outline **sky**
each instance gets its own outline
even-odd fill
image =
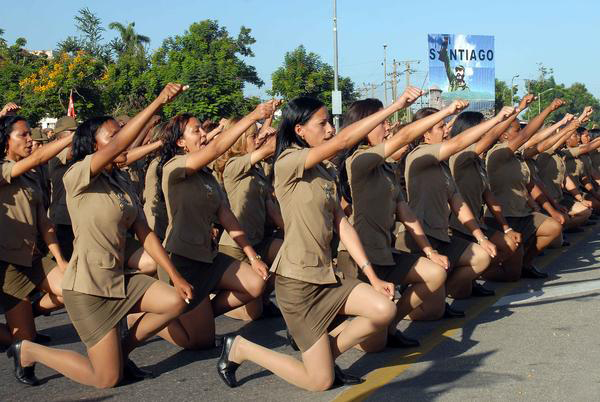
[[[370,84],[376,85],[375,96],[383,99],[384,57],[383,44],[387,45],[387,72],[391,72],[393,60],[420,60],[412,66],[411,83],[420,87],[424,86],[428,67],[427,33],[495,35],[496,77],[509,83],[515,74],[520,76],[514,80],[522,91],[525,80],[539,77],[538,63],[553,68],[556,81],[570,86],[573,82],[583,82],[596,97],[600,98],[600,81],[597,77],[600,53],[597,39],[600,35],[600,2],[592,0],[552,1],[526,0],[483,1],[457,0],[451,1],[337,0],[339,58],[339,73],[352,79],[358,89]],[[271,73],[282,65],[285,53],[303,44],[307,49],[320,55],[325,62],[333,65],[333,39],[332,22],[333,0],[203,0],[145,0],[96,1],[62,0],[29,0],[3,3],[0,25],[8,42],[12,44],[17,37],[26,37],[28,49],[54,49],[58,41],[76,33],[73,21],[78,9],[88,7],[107,25],[115,20],[122,23],[135,22],[138,33],[151,37],[150,49],[156,49],[166,37],[182,34],[195,21],[214,18],[235,37],[242,25],[251,29],[256,42],[252,47],[256,57],[246,60],[256,68],[265,85],[259,88],[253,86],[246,88],[246,94],[266,97],[266,90],[271,88]],[[398,90],[403,90],[407,79],[401,75]],[[104,34],[107,41],[116,35],[113,30]]]

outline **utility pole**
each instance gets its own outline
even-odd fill
[[[395,102],[397,99],[397,82],[398,70],[397,72],[398,63],[394,58],[393,61],[393,71],[391,74],[390,72],[391,80],[392,102]],[[398,112],[396,111],[393,118],[393,122],[397,122],[398,120]]]
[[[384,107],[388,107],[387,88],[387,44],[383,44],[384,54],[384,59],[383,63],[384,71],[384,79],[383,83],[384,87]]]
[[[332,93],[332,112],[334,116],[334,123],[336,134],[339,130],[339,117],[342,112],[342,104],[341,93],[338,88],[338,48],[337,25],[337,11],[336,0],[333,0],[333,24],[334,66],[334,90]]]
[[[406,60],[398,62],[399,64],[403,64],[407,67],[402,71],[405,73],[406,77],[406,87],[407,89],[410,85],[411,75],[412,72],[416,72],[416,70],[412,70],[411,68],[411,64],[418,64],[421,62],[418,60]],[[407,109],[407,117],[410,122],[411,116],[411,109],[409,106]]]

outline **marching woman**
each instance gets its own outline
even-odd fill
[[[215,317],[241,306],[262,295],[268,275],[268,268],[249,242],[243,229],[228,205],[227,200],[211,171],[206,167],[230,148],[247,129],[257,121],[273,114],[276,104],[274,100],[259,105],[256,109],[220,134],[207,144],[205,133],[200,130],[200,122],[192,115],[179,115],[172,118],[167,124],[163,138],[163,146],[157,168],[169,220],[164,243],[176,267],[194,288],[195,301],[188,306],[188,310],[158,334],[171,343],[187,349],[200,349],[214,346],[215,336]],[[212,239],[211,232],[214,223],[220,223],[248,258],[250,265],[217,251]],[[159,267],[158,271],[159,279],[167,281],[166,273]],[[211,293],[216,294],[213,300],[209,297]]]
[[[152,115],[184,89],[180,84],[168,84],[157,99],[121,129],[118,123],[110,117],[91,118],[78,127],[73,138],[71,166],[64,176],[67,204],[75,233],[74,250],[63,280],[63,294],[67,311],[74,326],[87,349],[87,357],[72,351],[50,348],[26,341],[13,343],[6,354],[14,359],[16,378],[22,383],[34,385],[38,382],[34,373],[34,364],[39,362],[82,384],[103,388],[115,386],[123,375],[139,378],[144,375],[126,356],[143,341],[153,335],[183,311],[185,300],[193,299],[192,288],[178,273],[155,235],[149,230],[133,189],[115,165],[126,161],[123,153]],[[145,248],[171,276],[175,289],[146,275],[126,275],[124,257],[126,233],[129,228],[133,229]],[[118,329],[118,323],[126,314],[143,312],[122,342]]]
[[[63,258],[57,241],[54,227],[47,217],[43,202],[43,196],[36,168],[50,160],[71,143],[72,135],[43,146],[32,153],[31,130],[26,120],[19,116],[5,116],[0,118],[0,149],[2,153],[0,183],[0,226],[4,234],[0,237],[0,265],[1,285],[0,302],[5,314],[8,329],[2,325],[0,332],[0,343],[7,345],[20,339],[48,341],[36,333],[31,302],[27,296],[36,288],[46,293],[33,307],[37,314],[48,312],[62,306],[62,292],[60,286],[67,263]],[[42,256],[36,244],[39,233],[57,261],[56,267],[43,267]]]
[[[499,136],[505,131],[521,110],[531,102],[534,96],[527,96],[521,103],[518,109],[506,107],[501,110],[500,114],[508,115],[507,119],[500,123],[491,120],[485,121],[483,114],[478,112],[466,111],[457,116],[449,135],[454,137],[467,130],[474,127],[487,131],[485,135],[475,143],[450,157],[449,166],[454,179],[461,195],[474,215],[483,232],[497,248],[497,255],[490,266],[483,274],[483,278],[496,281],[517,281],[521,275],[522,254],[513,256],[521,241],[521,235],[510,227],[502,214],[501,206],[493,196],[489,188],[487,176],[481,155],[485,153],[496,141]],[[453,213],[450,223],[453,235],[460,237],[472,242],[476,240],[462,223],[461,224]],[[502,226],[503,232],[491,229],[484,220],[484,206],[491,210],[496,221]]]
[[[392,105],[346,127],[334,136],[327,109],[322,102],[312,98],[300,97],[289,102],[284,109],[278,132],[274,171],[274,185],[276,197],[280,204],[285,230],[284,241],[271,269],[276,273],[275,286],[276,297],[289,331],[302,353],[302,361],[255,344],[239,336],[226,336],[217,369],[224,382],[231,387],[237,386],[235,373],[242,361],[251,361],[269,370],[290,383],[307,390],[320,391],[329,389],[336,379],[345,383],[361,381],[344,374],[334,363],[339,355],[387,327],[395,315],[395,306],[392,301],[395,286],[378,278],[365,253],[358,236],[341,209],[334,178],[333,166],[328,159],[359,142],[390,115],[415,100],[403,96]],[[333,269],[331,243],[334,227],[338,233],[341,241],[369,280],[372,286],[353,278],[336,276]],[[356,316],[332,338],[327,332],[337,315]]]
[[[471,297],[473,290],[472,282],[485,271],[496,254],[496,248],[483,233],[471,211],[459,193],[446,162],[452,155],[463,150],[478,140],[487,131],[477,127],[473,127],[446,141],[447,131],[443,119],[459,112],[468,106],[468,102],[457,100],[441,111],[433,108],[425,108],[416,112],[414,121],[436,114],[439,116],[437,123],[425,133],[424,143],[419,145],[407,155],[405,172],[408,200],[409,205],[421,222],[425,233],[434,250],[449,258],[449,271],[445,291],[456,299]],[[472,236],[476,239],[475,243],[456,236],[448,236],[450,211],[455,213],[460,223],[466,226]],[[398,234],[395,247],[403,251],[417,253],[421,251],[418,244],[405,231]],[[412,319],[439,319],[444,311],[428,311],[424,309],[419,309],[411,314]],[[492,125],[499,123],[507,115],[501,114],[490,120]]]
[[[250,243],[258,255],[269,265],[273,262],[283,241],[265,233],[265,227],[268,219],[278,227],[283,229],[283,221],[279,210],[273,201],[271,195],[271,186],[262,167],[262,161],[274,154],[276,141],[275,135],[259,140],[256,125],[252,125],[221,158],[216,161],[215,168],[222,181],[230,207],[243,229]],[[267,299],[273,288],[272,279],[262,297],[249,303],[236,311],[238,317],[245,319],[256,319],[260,317],[265,307],[268,315],[280,315],[273,304]],[[240,261],[249,262],[245,253],[226,231],[220,237],[219,252],[226,254]]]
[[[444,298],[435,297],[438,290],[444,286],[448,264],[447,257],[435,253],[424,233],[421,225],[404,200],[393,166],[386,161],[398,150],[424,133],[439,121],[432,115],[404,127],[389,139],[385,140],[387,121],[383,122],[373,129],[362,141],[345,152],[341,165],[340,180],[341,193],[351,210],[350,219],[364,247],[368,259],[379,277],[396,285],[410,285],[397,302],[397,314],[386,332],[371,341],[365,350],[372,351],[382,350],[386,345],[392,347],[413,347],[419,345],[418,341],[406,338],[396,328],[398,322],[423,303],[434,303],[442,312],[444,308]],[[397,219],[404,224],[421,248],[423,254],[412,254],[393,250],[392,232]],[[353,102],[344,116],[344,126],[349,125],[383,109],[382,102],[374,98]],[[342,244],[338,252],[338,268],[346,275],[368,282],[368,278],[362,273]],[[409,88],[402,96],[417,100],[421,93],[417,88]],[[435,309],[435,305],[428,308]]]
[[[509,127],[500,137],[499,142],[488,151],[486,161],[490,190],[502,206],[502,211],[510,228],[521,234],[524,255],[521,272],[522,277],[537,278],[545,278],[547,274],[540,272],[532,266],[532,261],[535,256],[561,234],[562,227],[559,222],[538,212],[533,211],[529,203],[531,190],[541,192],[531,178],[531,174],[520,153],[516,156],[516,151],[520,149],[541,126],[548,115],[562,106],[565,102],[556,98],[551,105],[530,121],[522,130],[518,121],[514,120]],[[503,230],[497,222],[489,222],[494,229]],[[491,213],[487,211],[489,218]]]
[[[150,228],[152,229],[162,242],[165,236],[168,224],[168,220],[165,203],[160,193],[160,182],[158,176],[157,169],[159,160],[160,148],[147,158],[151,160],[147,164],[145,175],[145,183],[143,191],[143,205],[144,213]],[[162,147],[162,138],[165,132],[166,121],[156,126],[154,130],[153,137],[154,142],[160,141]]]

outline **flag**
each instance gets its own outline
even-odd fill
[[[69,102],[67,116],[75,118],[76,116],[75,110],[74,107],[74,103],[72,94],[72,90],[71,89],[69,100]]]

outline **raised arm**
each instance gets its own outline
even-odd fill
[[[435,113],[420,119],[409,124],[400,129],[400,130],[389,139],[385,141],[384,150],[385,158],[389,157],[405,145],[406,145],[423,135],[430,129],[445,118],[452,115],[452,110],[450,106]]]
[[[553,112],[565,104],[563,100],[559,98],[555,98],[548,107],[547,107],[537,116],[532,119],[520,132],[520,136],[528,139],[541,128],[546,118]]]
[[[362,139],[378,125],[395,112],[399,110],[407,107],[411,104],[419,97],[423,95],[423,91],[409,88],[394,103],[387,107],[342,129],[339,133],[329,140],[309,150],[305,163],[305,169],[309,169],[325,160],[330,158],[343,150],[351,147]]]
[[[275,152],[276,144],[276,135],[272,135],[267,138],[265,142],[256,150],[251,153],[250,160],[251,164],[253,165],[259,162],[270,156]]]
[[[478,140],[484,134],[493,127],[508,118],[512,114],[514,113],[514,108],[506,107],[501,110],[499,114],[484,122],[468,129],[448,140],[443,142],[440,151],[439,160],[447,160],[453,155],[465,149]]]
[[[568,114],[558,122],[541,130],[533,136],[522,146],[523,152],[523,156],[526,158],[531,158],[541,152],[543,152],[553,144],[552,139],[557,134],[557,130],[568,123],[574,117]]]
[[[59,153],[65,148],[71,144],[73,137],[73,133],[58,140],[52,142],[39,148],[28,156],[15,163],[11,171],[11,177],[17,177],[38,166],[46,163],[47,162]]]
[[[189,153],[186,159],[186,169],[188,174],[192,174],[201,169],[216,159],[228,150],[247,129],[258,120],[268,117],[274,113],[275,101],[272,100],[258,105],[254,111],[244,117],[212,141],[208,143],[205,147],[193,152]]]
[[[149,154],[153,152],[162,147],[163,144],[161,140],[159,140],[145,145],[139,146],[128,151],[126,155],[126,161],[124,165],[128,166],[139,160]]]
[[[148,106],[133,118],[121,129],[118,132],[107,145],[94,153],[92,157],[90,170],[93,176],[98,174],[119,155],[128,148],[151,118],[163,105],[171,101],[179,94],[188,88],[180,84],[173,83],[169,83],[162,91],[158,97]]]
[[[579,120],[575,119],[575,120],[571,121],[567,126],[559,130],[557,134],[559,137],[557,141],[550,148],[551,152],[554,153],[562,147],[562,146],[572,134],[580,125]]]
[[[483,135],[477,142],[475,147],[475,151],[478,155],[485,152],[495,143],[499,136],[503,134],[507,130],[510,125],[516,118],[522,109],[518,108],[510,107],[505,111],[503,110],[507,107],[503,107],[499,114],[502,113],[511,112],[509,116],[505,120],[500,122],[494,126]]]

